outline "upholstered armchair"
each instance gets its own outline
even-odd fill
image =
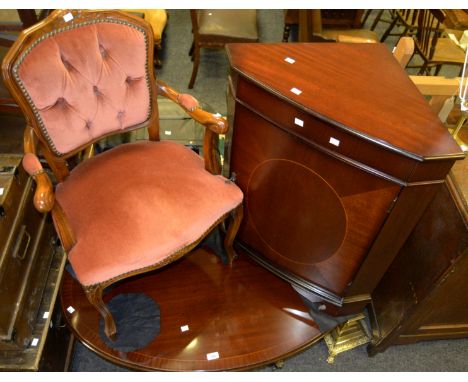
[[[8,53],[1,67],[7,87],[25,114],[28,125],[24,137],[24,168],[38,183],[33,202],[39,211],[51,213],[57,231],[70,263],[90,302],[104,317],[106,336],[113,337],[117,331],[113,318],[102,298],[103,290],[117,281],[167,265],[191,251],[213,228],[226,223],[224,245],[230,263],[236,257],[232,245],[242,217],[242,192],[233,182],[219,175],[220,169],[213,154],[215,133],[225,133],[228,127],[225,119],[201,110],[193,96],[178,93],[165,84],[156,82],[153,71],[153,36],[150,26],[141,18],[119,11],[57,10],[37,25],[23,32]],[[193,118],[206,127],[203,159],[183,145],[167,141],[159,141],[158,109],[156,99],[158,93],[176,102]],[[120,145],[101,154],[93,155],[92,145],[101,138],[142,127],[148,127],[149,140]],[[56,187],[38,159],[38,152],[43,154],[56,180]],[[78,155],[85,159],[77,165],[72,165]]]

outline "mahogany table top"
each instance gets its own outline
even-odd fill
[[[223,265],[218,257],[204,247],[176,262],[159,270],[133,278],[114,286],[104,298],[106,302],[116,295],[130,293],[143,293],[150,297],[159,305],[161,314],[160,333],[144,348],[129,352],[121,352],[107,346],[98,333],[100,315],[88,302],[79,284],[66,273],[62,286],[61,297],[65,316],[74,332],[83,343],[103,357],[115,363],[131,368],[142,370],[185,371],[213,371],[250,369],[284,359],[310,346],[322,338],[322,334],[314,320],[309,316],[307,307],[299,296],[289,284],[267,271],[239,252],[239,257],[231,266]],[[72,312],[64,310],[70,306],[74,308]]]

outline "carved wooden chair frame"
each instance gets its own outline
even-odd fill
[[[444,37],[443,38],[444,27],[443,25],[446,15],[441,9],[429,9],[427,10],[420,10],[418,14],[418,21],[417,32],[414,36],[415,42],[415,51],[421,58],[424,64],[407,66],[407,68],[420,68],[418,75],[431,75],[432,68],[435,67],[434,76],[438,75],[443,65],[447,65],[458,66],[460,69],[459,76],[461,76],[463,68],[463,61],[438,61],[434,60],[434,55],[439,39],[449,39]]]
[[[124,12],[107,10],[55,10],[50,16],[23,32],[2,63],[2,73],[8,89],[21,108],[25,116],[27,124],[24,135],[24,152],[37,155],[38,151],[45,157],[57,181],[62,182],[69,176],[68,160],[72,160],[78,155],[85,160],[93,155],[95,143],[99,140],[122,131],[101,136],[66,154],[57,153],[51,145],[41,126],[37,111],[28,98],[25,90],[15,78],[15,64],[24,52],[30,50],[38,38],[81,25],[106,20],[136,26],[144,31],[146,37],[148,86],[150,87],[151,102],[151,114],[147,121],[124,131],[129,131],[144,127],[148,128],[149,140],[159,141],[159,125],[157,99],[157,94],[164,96],[179,104],[191,118],[205,126],[204,147],[204,157],[205,169],[213,174],[220,174],[221,169],[216,154],[216,135],[225,133],[228,129],[226,118],[214,116],[198,107],[187,107],[184,102],[188,95],[180,94],[162,82],[156,82],[153,71],[153,36],[149,24],[137,17]],[[242,203],[234,209],[220,218],[215,224],[196,241],[159,262],[148,267],[120,275],[104,282],[89,286],[83,288],[88,300],[100,313],[104,319],[106,335],[111,339],[117,332],[114,320],[102,297],[104,289],[117,281],[162,267],[188,253],[198,245],[217,225],[222,224],[230,217],[230,223],[226,229],[224,244],[230,264],[237,255],[233,249],[233,242],[243,216]],[[60,205],[54,196],[54,187],[48,174],[41,168],[32,175],[37,185],[34,197],[34,204],[37,210],[43,213],[51,212],[54,223],[65,252],[69,251],[75,244],[75,237]],[[73,15],[73,24],[67,23],[63,17],[69,13]]]
[[[201,34],[199,33],[198,10],[191,8],[190,13],[192,26],[193,40],[189,53],[193,62],[192,74],[188,85],[188,89],[192,89],[195,83],[200,63],[200,52],[201,48],[216,49],[222,49],[227,43],[246,42],[257,42],[260,40],[258,39],[239,38],[227,36],[209,35]]]

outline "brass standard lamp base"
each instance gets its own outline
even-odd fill
[[[463,111],[455,127],[451,128],[448,129],[456,141],[457,143],[464,152],[468,152],[468,143],[460,137],[460,131],[466,122],[468,118],[468,111]]]
[[[337,354],[347,351],[370,342],[370,334],[365,322],[364,323],[365,315],[361,313],[338,326],[329,333],[323,336],[329,350],[329,356],[327,359],[328,363],[332,364]]]

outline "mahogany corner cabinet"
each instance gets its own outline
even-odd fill
[[[229,44],[226,48],[230,64],[228,99],[228,115],[232,128],[226,142],[225,175],[235,175],[237,183],[244,193],[245,215],[236,243],[237,247],[274,273],[290,282],[299,293],[330,315],[354,314],[361,311],[370,302],[371,294],[438,190],[455,161],[465,156],[384,44],[308,43],[256,44]]]

